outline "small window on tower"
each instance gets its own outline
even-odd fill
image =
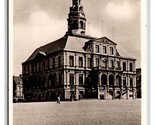
[[[84,26],[83,21],[80,21],[80,26],[83,30]]]
[[[71,22],[71,28],[73,29],[77,29],[78,28],[78,24],[77,20],[75,20]]]

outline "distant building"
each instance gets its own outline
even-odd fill
[[[22,80],[20,76],[13,76],[13,97],[14,101],[23,100],[24,99],[23,90],[23,84]]]
[[[25,97],[26,101],[38,101],[55,100],[58,95],[60,95],[62,99],[66,100],[73,99],[77,100],[82,97],[82,98],[86,98],[109,99],[136,98],[137,93],[136,86],[136,59],[129,57],[121,56],[117,49],[117,44],[108,38],[107,37],[97,38],[87,35],[85,31],[86,27],[86,20],[82,5],[81,4],[81,0],[73,0],[72,6],[70,8],[70,12],[68,16],[68,30],[65,35],[61,38],[55,41],[37,48],[32,54],[26,61],[22,63],[22,73],[24,92]]]
[[[136,79],[137,93],[137,98],[141,98],[142,94],[141,96],[141,68],[137,68],[136,71]]]

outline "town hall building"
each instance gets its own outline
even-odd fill
[[[127,56],[123,56],[118,52],[117,48],[117,44],[113,41],[106,37],[97,38],[90,36],[86,34],[86,19],[81,0],[72,0],[72,5],[69,9],[68,20],[68,30],[63,37],[55,41],[51,42],[36,49],[32,54],[26,61],[22,63],[22,70],[23,88],[24,96],[26,101],[46,101],[55,100],[59,94],[62,100],[78,100],[81,98],[111,99],[135,99],[137,95],[136,94],[136,59]]]

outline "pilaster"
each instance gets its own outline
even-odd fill
[[[102,80],[101,79],[102,73],[100,71],[98,74],[98,99],[100,99],[100,92],[101,82]]]

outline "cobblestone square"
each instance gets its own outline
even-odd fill
[[[14,103],[13,106],[13,125],[140,125],[141,123],[141,100],[82,100],[80,101],[74,101],[72,102],[68,101],[60,102],[62,103],[58,104],[55,102],[45,102],[25,103]]]

